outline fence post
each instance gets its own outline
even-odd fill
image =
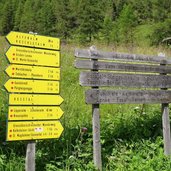
[[[162,103],[161,107],[162,115],[162,122],[163,132],[164,148],[164,154],[167,156],[171,155],[171,144],[170,129],[170,125],[169,110],[169,104],[167,103]],[[159,54],[157,55],[159,56],[166,57],[164,56],[166,55],[161,53]],[[161,90],[167,90],[167,88],[161,88]],[[161,73],[161,75],[165,75],[168,73]],[[159,64],[164,66],[167,64]]]
[[[102,169],[101,151],[100,134],[100,105],[98,104],[92,104],[92,119],[93,135],[93,160],[95,165],[97,169],[101,171]],[[96,48],[95,46],[91,46],[89,50],[90,51],[90,55],[96,55]],[[93,69],[90,71],[96,71],[97,73],[98,69]],[[100,87],[92,87],[92,89],[97,89]],[[96,61],[98,60],[96,59],[90,59],[95,62]],[[93,68],[96,68],[95,64]]]

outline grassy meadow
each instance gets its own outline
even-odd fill
[[[161,112],[160,105],[145,105],[141,104],[137,105],[114,105],[101,105],[101,140],[102,148],[103,170],[106,171],[151,171],[171,171],[171,161],[169,157],[165,157],[163,153],[162,127],[161,126]],[[84,47],[77,44],[63,44],[61,48],[61,96],[65,99],[61,107],[64,112],[61,122],[65,130],[59,139],[45,140],[36,141],[36,170],[49,171],[95,171],[92,160],[93,159],[92,144],[92,126],[91,105],[85,105],[84,92],[86,88],[79,85],[79,70],[74,68],[74,49],[79,47],[82,48]],[[3,86],[8,78],[4,72],[4,70],[8,65],[4,54],[9,45],[6,42],[4,37],[0,37],[0,120],[0,171],[23,171],[24,169],[26,148],[27,141],[13,142],[5,142],[6,123],[6,119],[8,103],[8,95]],[[95,42],[97,49],[112,51],[135,53],[148,54],[154,55],[160,52],[165,52],[167,56],[171,56],[171,50],[160,47],[157,48],[153,47],[117,47],[113,45],[107,46],[103,44],[99,44]],[[87,128],[87,132],[82,131],[83,126]],[[90,45],[85,46],[89,47]]]

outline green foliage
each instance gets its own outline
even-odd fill
[[[100,40],[108,44],[113,43],[117,44],[120,43],[129,44],[133,45],[137,43],[137,39],[144,42],[148,41],[150,45],[155,45],[166,37],[170,37],[170,32],[171,2],[167,0],[151,0],[153,1],[146,0],[142,1],[128,0],[117,0],[113,1],[111,0],[93,1],[89,0],[85,1],[73,0],[23,0],[0,0],[0,34],[5,35],[12,30],[24,32],[30,32],[28,31],[36,32],[43,35],[49,35],[59,37],[65,41],[88,43],[92,41]],[[146,31],[150,27],[153,32],[149,36],[141,37],[142,36],[137,37],[137,33],[134,31],[141,27],[142,25]]]
[[[142,171],[146,170],[151,171],[158,171],[156,170],[169,171],[170,169],[171,163],[170,158],[166,158],[163,154],[163,152],[162,145],[163,147],[162,138],[158,137],[155,141],[151,140],[139,140],[136,142],[125,142],[121,140],[117,142],[114,142],[115,148],[113,148],[112,153],[108,158],[108,163],[106,171],[107,170],[114,170],[118,171],[122,170],[135,171],[133,170]]]
[[[86,0],[88,1],[81,1],[80,5],[79,6],[79,16],[78,23],[79,27],[78,31],[80,36],[81,41],[85,42],[87,41],[91,42],[92,38],[94,38],[97,34],[99,30],[100,30],[102,26],[101,24],[103,20],[103,18],[99,4],[99,1],[95,0],[94,1],[90,0]]]
[[[147,24],[145,25],[140,25],[135,28],[135,33],[134,31],[135,35],[134,33],[135,40],[135,44],[141,47],[146,47],[150,46],[152,41],[152,36],[150,35],[152,35],[154,30],[154,26],[151,24]]]
[[[137,20],[138,23],[141,24],[146,24],[151,22],[153,18],[152,16],[153,10],[153,5],[155,0],[153,1],[146,0],[140,1],[130,0],[130,3],[131,5],[134,10],[134,15],[136,16]]]
[[[36,22],[36,18],[35,11],[38,11],[36,10],[40,8],[36,7],[36,3],[34,3],[38,1],[30,0],[26,0],[25,5],[24,3],[23,11],[24,15],[22,15],[20,23],[20,29],[18,30],[22,30],[24,32],[28,33],[30,31],[35,32],[37,31],[36,24],[37,26]]]
[[[0,157],[0,170],[3,171],[23,171],[24,169],[24,159],[25,158],[16,156],[16,154],[12,152],[9,157],[8,159],[5,153],[4,155],[2,152],[4,150],[0,149],[1,152]]]
[[[150,37],[151,39],[152,46],[153,45],[157,45],[161,43],[164,38],[169,37],[170,34],[171,36],[171,19],[167,19],[163,22],[162,22],[155,24],[154,29]]]
[[[20,29],[20,24],[23,11],[24,1],[25,0],[20,0],[22,1],[19,1],[17,9],[15,14],[14,21],[14,28],[12,28],[16,31],[19,31]]]
[[[47,0],[45,0],[42,4],[42,5],[37,12],[36,16],[37,24],[38,22],[37,26],[37,30],[39,30],[39,34],[46,35],[54,35],[55,33],[54,34],[55,26],[55,17],[53,13],[54,12],[51,12],[52,7],[52,3],[51,3]]]
[[[152,11],[153,20],[156,22],[161,22],[165,21],[165,20],[170,18],[171,14],[171,1],[165,0],[155,0],[151,1],[153,2],[151,6],[153,10]]]
[[[105,39],[107,43],[109,46],[110,40],[111,42],[112,30],[114,26],[114,24],[111,17],[112,16],[106,15],[104,19],[103,27],[102,28],[102,32],[101,30],[104,41]]]
[[[123,10],[121,12],[119,17],[117,21],[119,34],[119,39],[121,43],[125,43],[126,44],[130,42],[131,43],[133,42],[134,36],[133,38],[134,32],[133,34],[134,28],[136,25],[136,20],[133,9],[132,8],[130,5],[124,5]]]
[[[13,14],[13,11],[12,0],[8,1],[6,1],[4,6],[2,10],[4,12],[2,12],[3,14],[0,20],[1,21],[0,24],[0,33],[2,34],[6,34],[12,30],[13,26],[13,16],[12,18]]]

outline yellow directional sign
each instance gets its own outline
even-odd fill
[[[12,92],[27,93],[49,93],[58,94],[59,92],[59,82],[57,81],[50,81],[34,80],[18,79],[9,79],[4,85],[8,92]]]
[[[28,140],[45,139],[58,138],[60,137],[64,129],[59,121],[24,121],[22,122],[8,122],[7,135],[7,141]]]
[[[8,119],[9,121],[14,120],[41,120],[60,119],[64,112],[62,110],[59,106],[27,106],[9,106],[8,113]]]
[[[59,50],[60,48],[60,40],[58,38],[50,37],[43,36],[37,35],[26,33],[17,32],[11,31],[6,37],[6,38],[10,44],[15,45],[26,46],[30,47],[34,47],[48,49]]]
[[[13,78],[26,78],[39,79],[56,80],[60,80],[60,68],[44,67],[35,66],[21,65],[11,64],[11,66],[10,64],[6,70],[5,70],[8,75],[9,76]]]
[[[46,95],[42,94],[44,95],[30,94],[9,94],[9,105],[52,105],[50,106],[55,105],[59,105],[63,102],[63,98],[59,95]]]
[[[48,66],[59,67],[60,65],[60,52],[58,51],[49,50],[41,49],[30,48],[14,46],[11,46],[6,53],[7,59],[8,59],[10,63],[21,64],[35,65]]]

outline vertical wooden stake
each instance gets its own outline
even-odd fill
[[[170,127],[169,111],[169,104],[167,103],[163,103],[161,108],[162,112],[162,122],[163,132],[164,148],[164,154],[167,156],[171,155],[171,142]],[[163,90],[167,90],[167,88],[160,88]],[[166,73],[161,73],[161,75],[166,75]],[[163,57],[165,57],[165,54],[162,54]],[[167,64],[160,64],[164,66]]]
[[[93,158],[95,166],[100,170],[102,170],[101,152],[100,134],[100,117],[99,104],[93,104],[92,107],[92,116],[93,114],[92,118],[93,116],[92,122],[93,120]]]
[[[36,145],[35,141],[29,141],[27,145],[26,151],[26,155],[25,168],[26,171],[35,171],[35,145]],[[35,35],[38,33],[29,32],[29,34],[34,34]]]
[[[100,105],[98,104],[92,104],[92,117],[93,133],[93,160],[95,165],[97,169],[101,171],[102,169],[101,151],[100,134]],[[96,50],[95,46],[91,46],[90,49],[90,55],[94,55],[96,54]],[[92,71],[97,71],[99,70],[94,68],[96,68],[96,66],[95,64]],[[100,87],[92,87],[92,89],[97,89]],[[97,59],[92,59],[93,62],[97,61]]]
[[[25,170],[28,171],[35,171],[35,141],[31,141],[27,144],[26,155],[26,159]]]
[[[171,155],[171,145],[170,130],[170,126],[169,111],[169,104],[165,103],[167,104],[162,104],[162,119],[163,131],[164,147],[164,152],[166,156],[167,156]]]

